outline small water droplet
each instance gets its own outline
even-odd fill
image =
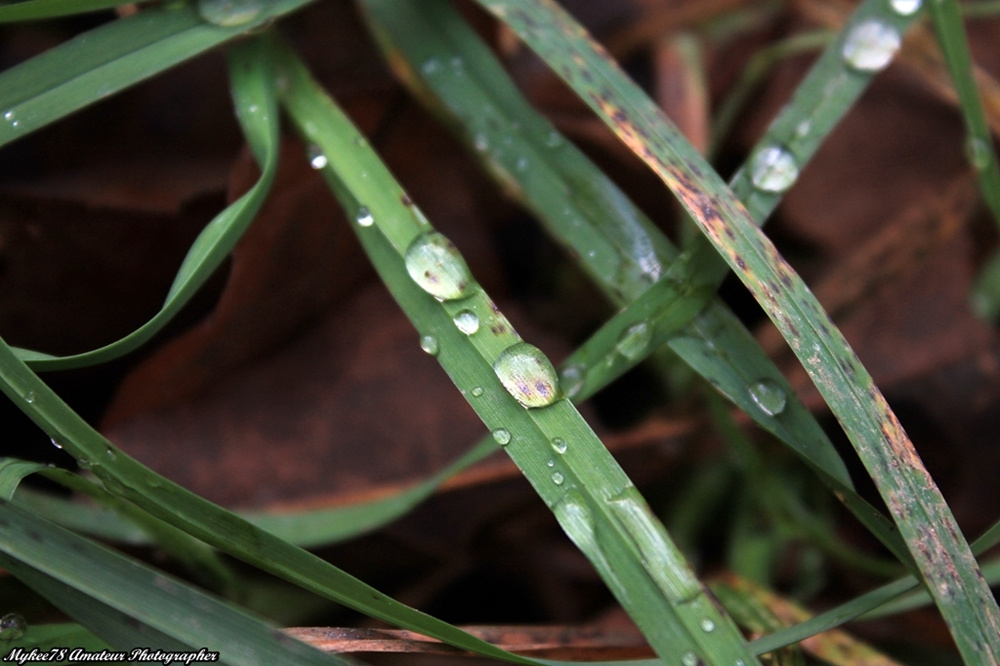
[[[650,344],[652,340],[652,328],[647,322],[643,321],[634,324],[630,326],[622,332],[618,339],[616,346],[616,350],[623,356],[630,361],[637,361],[643,358],[648,352]]]
[[[922,7],[922,0],[890,0],[890,4],[893,10],[898,14],[904,16],[909,16],[917,12]]]
[[[551,468],[555,466],[555,464],[554,460],[550,459],[546,462],[547,467]]]
[[[264,4],[262,0],[198,0],[198,12],[204,20],[221,27],[235,27],[249,23],[256,19],[263,9]]]
[[[578,395],[585,385],[585,369],[580,365],[571,365],[564,368],[560,373],[560,387],[568,399],[571,399]]]
[[[484,390],[482,387],[476,386],[471,391],[472,396],[475,397],[480,397],[484,394]]]
[[[979,137],[969,137],[965,145],[966,155],[969,162],[977,171],[983,171],[989,166],[992,160],[992,150],[990,144]]]
[[[877,72],[888,66],[901,44],[901,37],[899,32],[895,27],[874,19],[868,19],[854,26],[847,35],[841,50],[841,54],[848,65],[861,72]]]
[[[479,330],[480,324],[478,316],[472,310],[463,310],[454,316],[453,320],[456,326],[459,330],[467,335],[473,335]]]
[[[35,395],[33,391],[29,391],[25,394],[24,399],[26,403],[30,404],[34,403],[35,399]]]
[[[507,429],[503,428],[498,428],[492,431],[492,437],[498,444],[502,446],[506,446],[511,440],[511,433]]]
[[[10,110],[7,110],[3,115],[4,120],[10,122],[14,120],[15,119],[15,115],[14,111]]]
[[[559,397],[558,381],[555,370],[546,356],[537,347],[520,341],[504,350],[493,365],[495,372],[506,390],[525,408],[534,408],[548,406],[557,401]]]
[[[691,651],[688,651],[683,654],[681,659],[683,666],[700,666],[701,660],[695,652]]]
[[[423,351],[432,356],[437,356],[439,349],[439,344],[437,338],[432,335],[425,335],[420,338],[420,346]]]
[[[371,227],[374,223],[374,218],[368,207],[362,206],[357,209],[355,219],[359,226],[364,227]]]
[[[310,144],[307,148],[307,157],[312,168],[317,170],[326,167],[328,163],[328,159],[317,144]]]
[[[750,386],[749,391],[751,397],[754,402],[763,412],[769,416],[776,416],[781,413],[785,409],[787,401],[787,396],[785,391],[778,383],[771,379],[766,378],[757,382]]]
[[[811,119],[805,119],[799,123],[796,127],[795,134],[799,139],[803,138],[807,136],[811,130]]]
[[[563,484],[565,479],[563,475],[559,472],[552,472],[551,478],[554,484],[558,486]]]
[[[522,156],[517,159],[515,167],[519,171],[523,171],[527,169],[529,162],[527,158]]]
[[[17,640],[24,636],[27,629],[27,624],[23,616],[17,613],[8,613],[0,617],[0,640],[7,642]]]
[[[709,633],[715,630],[715,625],[714,621],[709,618],[704,618],[701,622],[701,627],[704,632]]]
[[[440,61],[436,58],[430,58],[424,62],[421,66],[422,72],[426,75],[431,75],[436,73],[440,71],[441,67]]]
[[[78,458],[77,462],[80,468],[85,469],[91,469],[92,463],[89,459],[85,458]]]
[[[473,143],[476,150],[480,152],[484,152],[488,150],[489,146],[489,140],[487,136],[478,132],[474,137]]]
[[[759,151],[753,158],[750,168],[752,184],[758,189],[767,192],[778,193],[786,191],[798,178],[799,170],[794,157],[786,149],[776,146],[770,146]]]
[[[561,438],[552,438],[551,444],[554,451],[559,454],[563,454],[567,451],[568,447],[566,441]]]
[[[467,297],[472,293],[474,283],[468,267],[458,250],[446,237],[438,232],[429,232],[416,238],[407,249],[405,256],[405,265],[412,279],[425,291],[439,300],[455,300]]]
[[[737,659],[735,663],[734,662],[734,666],[746,666],[745,663],[746,662],[742,659]]]
[[[56,448],[61,450],[63,448],[62,444],[58,442],[55,438],[50,438],[50,441],[52,445]]]
[[[359,147],[363,147],[368,145],[368,141],[366,137],[362,135],[357,135],[354,140],[354,144]]]
[[[464,59],[460,56],[456,55],[451,58],[450,63],[451,66],[456,69],[460,69],[464,67]]]
[[[559,133],[555,131],[550,131],[545,140],[545,145],[551,148],[553,148],[561,146],[563,142],[563,138]]]
[[[106,447],[106,454],[109,459],[112,460],[116,459],[117,455],[115,450],[111,446],[107,446],[109,447]]]

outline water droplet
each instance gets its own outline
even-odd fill
[[[362,135],[357,135],[354,140],[354,143],[356,146],[363,147],[368,145],[368,141],[366,137]]]
[[[481,152],[485,152],[489,147],[489,141],[487,136],[478,132],[474,137],[474,146],[477,151]]]
[[[263,9],[264,4],[262,0],[198,0],[198,12],[205,21],[223,27],[235,27],[249,23],[256,19]]]
[[[355,218],[360,227],[371,227],[374,223],[374,218],[368,207],[362,206],[357,209]]]
[[[565,479],[563,475],[559,472],[552,472],[551,478],[554,484],[558,486],[563,484]]]
[[[506,446],[511,440],[511,433],[507,429],[503,428],[498,428],[492,431],[492,437],[498,444],[502,446]]]
[[[779,193],[788,190],[798,177],[799,171],[795,159],[787,150],[777,146],[770,146],[759,151],[753,158],[750,168],[752,184],[758,189],[767,192]]]
[[[439,349],[439,344],[437,338],[431,335],[426,335],[421,337],[420,342],[420,346],[423,351],[432,356],[437,356]]]
[[[52,445],[56,448],[61,450],[63,448],[62,444],[58,442],[55,438],[50,438],[50,441]]]
[[[774,380],[765,378],[757,382],[750,386],[749,391],[751,397],[754,402],[763,412],[769,416],[776,416],[781,413],[785,409],[787,401],[787,396],[785,390]]]
[[[560,373],[560,387],[568,399],[571,399],[578,395],[585,385],[585,371],[582,365],[571,365],[564,368]]]
[[[467,335],[473,335],[479,330],[480,322],[478,317],[472,310],[463,310],[454,316],[453,320],[456,326],[459,330]]]
[[[647,322],[643,321],[634,324],[623,331],[619,337],[616,346],[616,350],[627,359],[631,361],[637,361],[642,359],[648,352],[650,344],[652,340],[652,329]]]
[[[704,618],[701,622],[701,627],[704,632],[709,633],[715,630],[715,625],[714,621],[709,618]]]
[[[7,641],[13,641],[23,637],[27,629],[27,624],[24,618],[18,613],[9,613],[0,617],[0,640]]]
[[[917,12],[922,7],[922,0],[890,0],[890,4],[893,10],[898,14],[904,16],[909,16]]]
[[[563,454],[567,451],[568,447],[566,441],[561,438],[554,438],[551,442],[553,450],[559,454]]]
[[[441,70],[441,65],[440,61],[436,58],[430,58],[423,63],[421,67],[422,72],[426,75],[431,75],[436,73]]]
[[[799,123],[796,127],[795,134],[799,139],[803,138],[808,135],[811,130],[811,119],[805,119]]]
[[[440,300],[456,300],[469,296],[473,289],[474,283],[468,267],[458,250],[446,237],[438,232],[429,232],[416,238],[407,249],[405,256],[405,265],[412,279],[429,294]]]
[[[109,459],[112,460],[116,459],[117,455],[116,452],[113,447],[109,446],[107,447],[106,448],[106,454]]]
[[[561,135],[557,132],[553,130],[547,136],[545,140],[545,145],[552,148],[558,147],[563,144],[563,139]]]
[[[494,370],[506,390],[525,408],[534,408],[547,406],[557,401],[559,394],[558,382],[555,370],[546,356],[536,347],[527,343],[519,342],[504,350],[493,365]]]
[[[519,171],[523,171],[527,169],[529,162],[526,157],[522,156],[517,159],[515,167]]]
[[[35,395],[33,391],[29,391],[25,394],[24,399],[26,403],[30,404],[34,403],[35,399]]]
[[[989,166],[992,160],[992,150],[990,144],[986,141],[977,137],[969,137],[966,142],[965,146],[967,159],[972,166],[978,171],[983,171]]]
[[[691,651],[688,651],[683,654],[681,659],[683,666],[698,666],[702,663],[701,660],[695,652]]]
[[[901,44],[900,32],[895,27],[874,19],[869,19],[854,26],[847,35],[841,50],[842,55],[847,64],[859,71],[866,72],[876,72],[885,68],[891,61]]]
[[[11,110],[7,110],[3,115],[4,120],[9,122],[13,121],[15,117],[15,113]]]
[[[92,463],[89,459],[85,458],[78,458],[77,462],[80,468],[85,469],[91,469]]]
[[[746,666],[745,663],[746,662],[742,659],[737,659],[735,663],[734,662],[734,666]]]
[[[551,468],[555,466],[555,464],[554,460],[550,459],[546,462],[547,467]]]
[[[328,163],[328,159],[317,144],[310,144],[307,148],[307,157],[312,168],[317,170],[326,167]]]
[[[484,389],[481,387],[477,386],[477,387],[472,388],[471,393],[473,397],[480,397],[484,394]]]

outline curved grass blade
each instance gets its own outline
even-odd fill
[[[824,432],[740,322],[719,302],[709,300],[723,275],[710,270],[703,273],[704,252],[687,252],[677,262],[678,251],[610,180],[530,106],[484,44],[447,2],[363,1],[372,28],[398,73],[431,108],[453,125],[510,193],[527,205],[614,302],[632,305],[598,332],[593,348],[578,350],[562,365],[562,382],[568,396],[579,402],[591,395],[664,342],[728,398],[799,454],[841,497],[850,510],[899,558],[907,563],[909,554],[890,521],[856,494],[846,468]],[[748,388],[761,384],[778,387],[787,397],[780,415],[762,411]],[[862,87],[856,80],[843,77],[842,65],[832,77],[829,55],[807,81],[832,79],[837,95],[843,87],[856,96]],[[784,119],[777,131],[799,127],[801,120]],[[816,121],[818,133],[832,126],[830,120]],[[815,138],[800,150],[814,152],[819,141]],[[724,267],[708,244],[711,263]]]
[[[121,0],[21,0],[23,1],[0,5],[0,23],[19,21],[27,21],[51,18],[109,9],[126,4]]]
[[[255,68],[240,57],[241,50],[235,49],[230,60],[230,72],[234,102],[238,118],[248,143],[261,167],[261,173],[256,183],[243,195],[214,218],[198,236],[181,265],[160,311],[145,324],[125,337],[98,349],[70,356],[58,357],[27,350],[18,350],[19,356],[37,370],[53,370],[84,366],[107,361],[134,350],[149,340],[175,316],[223,262],[261,207],[273,181],[278,162],[278,113],[271,80],[266,69]],[[113,39],[114,35],[92,35],[85,44],[105,44],[105,40]],[[141,33],[144,23],[132,23],[127,35],[135,38]],[[156,26],[171,24],[177,17],[155,21]],[[94,56],[103,53],[100,49],[92,50]],[[201,22],[196,30],[205,30]]]
[[[475,284],[457,250],[435,232],[347,119],[319,87],[294,55],[275,44],[273,60],[279,63],[284,81],[283,103],[306,140],[328,158],[323,173],[347,212],[358,236],[388,288],[436,356],[498,442],[510,454],[575,543],[585,553],[663,658],[675,661],[704,659],[708,663],[753,663],[754,659],[732,622],[719,613],[642,498],[570,402],[559,397],[555,374],[539,351],[523,342],[486,294]],[[522,352],[530,369],[515,382],[508,371]],[[475,327],[466,324],[474,317]]]
[[[530,3],[523,0],[480,0],[559,73],[612,129],[672,189],[704,233],[747,286],[787,340],[851,440],[891,512],[964,658],[972,663],[994,663],[1000,660],[1000,611],[946,503],[918,457],[898,420],[850,347],[796,273],[757,228],[751,214],[649,100],[586,35],[573,19],[552,2]],[[844,53],[854,32],[849,32],[837,41]]]
[[[193,653],[205,649],[219,652],[219,662],[236,665],[289,663],[321,665],[344,664],[343,660],[288,637],[245,613],[137,561],[93,543],[44,520],[5,500],[0,500],[0,564],[55,605],[120,651],[128,653],[137,646],[148,646],[154,651]]]

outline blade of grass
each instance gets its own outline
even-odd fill
[[[25,0],[23,1],[0,5],[0,23],[19,21],[29,21],[77,14],[114,8],[126,4],[120,0]]]
[[[898,420],[850,347],[796,273],[757,228],[750,213],[635,84],[631,83],[569,15],[551,2],[531,3],[521,0],[479,0],[481,4],[507,24],[567,82],[641,159],[672,189],[705,234],[753,294],[787,340],[851,440],[891,512],[964,658],[971,663],[996,663],[1000,658],[1000,611],[946,503],[921,462]],[[837,42],[849,55],[857,33],[849,31]]]
[[[744,328],[720,302],[708,300],[726,272],[725,263],[718,260],[710,244],[684,254],[677,263],[678,250],[592,163],[529,105],[492,54],[449,3],[365,0],[362,7],[390,63],[421,99],[453,125],[507,190],[529,207],[614,302],[633,304],[596,334],[593,346],[575,352],[562,366],[562,384],[569,398],[584,400],[664,342],[764,428],[775,434],[817,471],[867,527],[905,563],[910,557],[890,521],[857,495],[837,451],[781,375]],[[825,55],[808,78],[803,102],[790,106],[809,118],[817,113],[812,101],[817,89],[824,89],[814,134],[799,147],[804,157],[811,155],[838,116],[829,110],[842,94],[853,100],[863,88],[865,77],[845,77],[837,55]],[[780,415],[763,412],[747,388],[759,383],[777,386],[788,396]],[[787,112],[767,140],[798,130],[804,119]],[[776,195],[757,207],[762,221],[781,197]],[[644,331],[650,336],[644,350],[631,343],[643,341]],[[631,341],[622,355],[619,345],[622,336]],[[858,11],[863,19],[871,2]],[[664,275],[662,265],[674,263]]]
[[[571,539],[585,553],[663,659],[729,664],[754,661],[735,625],[715,608],[705,591],[626,476],[570,402],[559,397],[555,374],[539,351],[524,344],[486,294],[476,284],[456,249],[435,233],[340,109],[325,94],[294,55],[276,44],[272,46],[285,86],[282,101],[302,135],[329,160],[322,172],[351,219],[357,220],[352,226],[388,288],[456,385],[551,509]],[[530,370],[517,382],[511,382],[503,363],[510,353],[527,349]],[[421,261],[428,239],[437,238],[447,254],[425,264]],[[453,319],[469,312],[477,318],[478,327],[469,334],[461,331]]]
[[[186,584],[125,556],[92,543],[5,500],[0,499],[0,564],[55,605],[109,643],[126,652],[141,644],[166,652],[198,652],[201,648],[219,652],[219,662],[236,665],[289,663],[322,665],[346,663],[339,659],[286,636],[246,613],[205,594]]]

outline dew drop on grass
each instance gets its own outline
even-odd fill
[[[436,231],[432,231],[419,236],[412,242],[405,254],[405,265],[410,276],[422,289],[439,300],[455,300],[465,298],[471,294],[475,285],[468,267],[458,250],[445,236]]]
[[[14,128],[18,127],[20,123],[16,116],[15,112],[13,110],[9,110],[3,113],[4,120],[8,123]]]
[[[467,335],[473,335],[479,330],[480,324],[478,316],[472,310],[463,310],[454,316],[453,321],[457,328],[463,333]]]
[[[536,408],[551,405],[559,399],[559,391],[557,375],[551,363],[540,349],[522,341],[509,347],[500,354],[493,366],[495,372],[506,390],[525,408]]]
[[[34,403],[35,399],[35,395],[33,391],[29,391],[25,394],[24,399],[26,403],[30,404]]]
[[[643,321],[634,324],[630,326],[621,333],[616,344],[616,350],[627,359],[631,361],[637,361],[644,357],[648,352],[652,338],[652,328],[647,322]]]
[[[843,44],[841,52],[846,63],[856,70],[863,72],[876,72],[885,68],[899,49],[901,44],[901,37],[899,32],[895,27],[874,19],[869,19],[854,26],[848,34]]]
[[[704,618],[701,622],[701,627],[704,632],[709,633],[715,630],[715,625],[714,621],[709,618]]]
[[[554,451],[559,454],[565,454],[568,448],[566,441],[561,438],[552,438],[551,444]]]
[[[205,21],[223,27],[234,27],[247,24],[256,19],[263,9],[264,5],[263,0],[198,0],[198,12]]]
[[[421,71],[426,75],[431,75],[436,73],[441,70],[441,65],[440,61],[436,58],[430,58],[421,65]]]
[[[922,0],[890,0],[890,5],[896,13],[902,16],[909,16],[917,12],[922,7]]]
[[[578,395],[583,388],[585,383],[585,371],[582,365],[570,365],[563,369],[560,373],[559,379],[561,388],[567,398],[571,399]]]
[[[63,449],[63,448],[62,444],[58,442],[55,438],[50,438],[50,441],[53,446],[57,449]]]
[[[485,152],[489,147],[489,141],[487,136],[478,132],[474,137],[474,141],[473,139],[475,149],[480,152]]]
[[[371,227],[374,223],[374,218],[368,207],[362,206],[357,209],[355,219],[358,224],[363,227]]]
[[[978,171],[984,171],[990,164],[992,158],[990,145],[982,139],[977,137],[969,137],[966,142],[965,147],[967,158],[972,167]]]
[[[327,166],[328,160],[320,147],[315,144],[310,144],[307,148],[307,155],[310,165],[314,169],[321,169]]]
[[[484,394],[484,389],[479,386],[475,386],[471,391],[471,395],[474,397],[480,397]]]
[[[13,641],[23,637],[27,629],[27,624],[23,616],[17,613],[8,613],[0,617],[0,640],[5,641]]]
[[[111,460],[115,460],[117,456],[117,455],[115,451],[112,447],[108,446],[107,448],[106,446],[106,453],[107,457]]]
[[[783,148],[776,146],[770,146],[759,151],[753,158],[750,168],[752,184],[758,189],[766,192],[777,193],[784,192],[795,182],[799,174],[799,169],[793,155]]]
[[[547,136],[545,140],[545,145],[551,148],[555,148],[561,146],[563,142],[562,136],[557,132],[553,130]]]
[[[563,475],[559,472],[552,472],[551,478],[554,484],[558,486],[563,484],[565,479]]]
[[[750,396],[754,402],[763,412],[769,416],[776,416],[783,412],[787,403],[787,396],[785,391],[778,383],[771,379],[766,378],[756,382],[750,386],[749,390]]]
[[[421,337],[420,342],[420,346],[423,351],[432,356],[437,356],[439,349],[439,344],[437,338],[431,335],[426,335]]]
[[[682,662],[683,666],[698,666],[702,663],[701,660],[695,652],[691,651],[686,651],[682,656]]]
[[[511,440],[511,433],[507,429],[503,428],[498,428],[492,431],[492,437],[498,444],[502,446],[506,446]]]

